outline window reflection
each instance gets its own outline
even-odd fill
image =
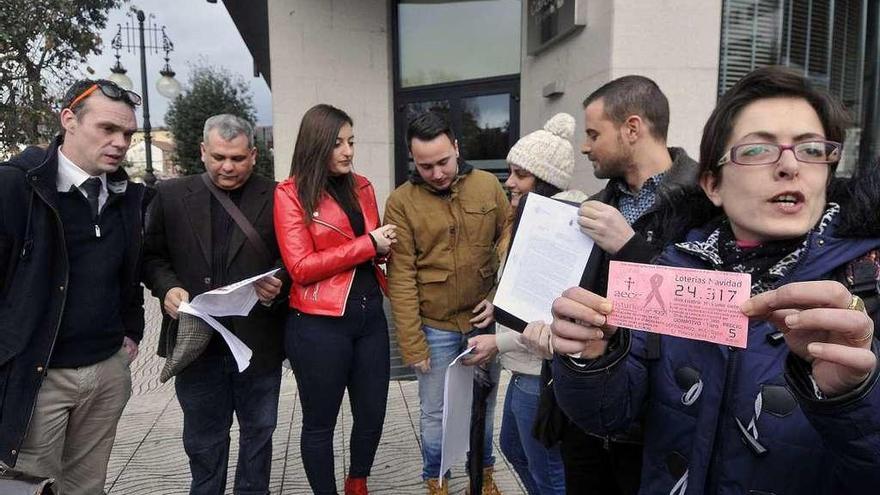
[[[409,0],[398,3],[398,47],[401,88],[520,73],[520,34],[521,0],[468,0],[448,1],[426,0]]]
[[[506,156],[510,147],[510,94],[496,94],[462,99],[462,120],[460,129],[459,144],[462,155],[469,163],[479,168],[494,170],[506,170]]]
[[[404,122],[409,123],[411,120],[420,115],[427,112],[435,112],[443,115],[449,118],[450,106],[449,102],[446,100],[440,100],[436,101],[428,101],[412,102],[405,104],[403,108]]]

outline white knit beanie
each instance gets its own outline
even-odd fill
[[[566,113],[558,113],[545,123],[544,127],[525,136],[518,140],[511,149],[507,157],[507,162],[522,168],[548,183],[562,190],[567,189],[571,180],[574,164],[574,151],[570,140],[574,137],[575,118]]]

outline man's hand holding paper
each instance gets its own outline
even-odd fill
[[[617,208],[599,201],[585,201],[578,210],[578,223],[583,233],[589,236],[601,249],[614,256],[636,233]]]
[[[252,350],[213,317],[234,316],[245,316],[249,314],[254,305],[265,297],[271,296],[270,300],[276,296],[280,288],[280,281],[274,276],[279,270],[275,269],[270,271],[196,296],[191,302],[181,301],[177,309],[180,312],[191,314],[202,319],[221,334],[231,351],[241,372],[249,366]],[[272,280],[278,281],[277,286]]]
[[[171,318],[176,319],[178,318],[178,309],[181,303],[189,301],[189,295],[187,291],[180,287],[173,287],[166,292],[163,303],[163,307],[165,311]]]
[[[267,304],[271,303],[279,294],[282,286],[282,281],[273,275],[272,275],[256,280],[253,284],[256,294],[261,303]]]

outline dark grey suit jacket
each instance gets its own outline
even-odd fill
[[[160,182],[157,187],[157,194],[147,212],[144,246],[144,284],[162,303],[168,290],[174,287],[183,287],[192,298],[216,287],[211,278],[212,242],[211,235],[210,192],[200,176],[196,175]],[[227,262],[228,282],[234,282],[282,266],[274,231],[273,210],[275,182],[252,174],[244,188],[239,207],[261,237],[274,259],[266,260],[237,226],[233,224]],[[283,325],[289,286],[286,282],[275,303],[268,308],[258,303],[247,317],[233,317],[231,330],[254,351],[249,370],[261,371],[280,366],[283,356]],[[164,313],[158,353],[163,356],[167,355],[176,333],[176,321]],[[287,275],[283,274],[278,277],[287,282]]]

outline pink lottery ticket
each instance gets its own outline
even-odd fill
[[[740,312],[739,306],[750,297],[751,278],[749,274],[669,267],[611,261],[609,269],[607,298],[613,303],[613,311],[608,317],[609,324],[661,334],[705,341],[746,349],[748,333],[748,318]]]

